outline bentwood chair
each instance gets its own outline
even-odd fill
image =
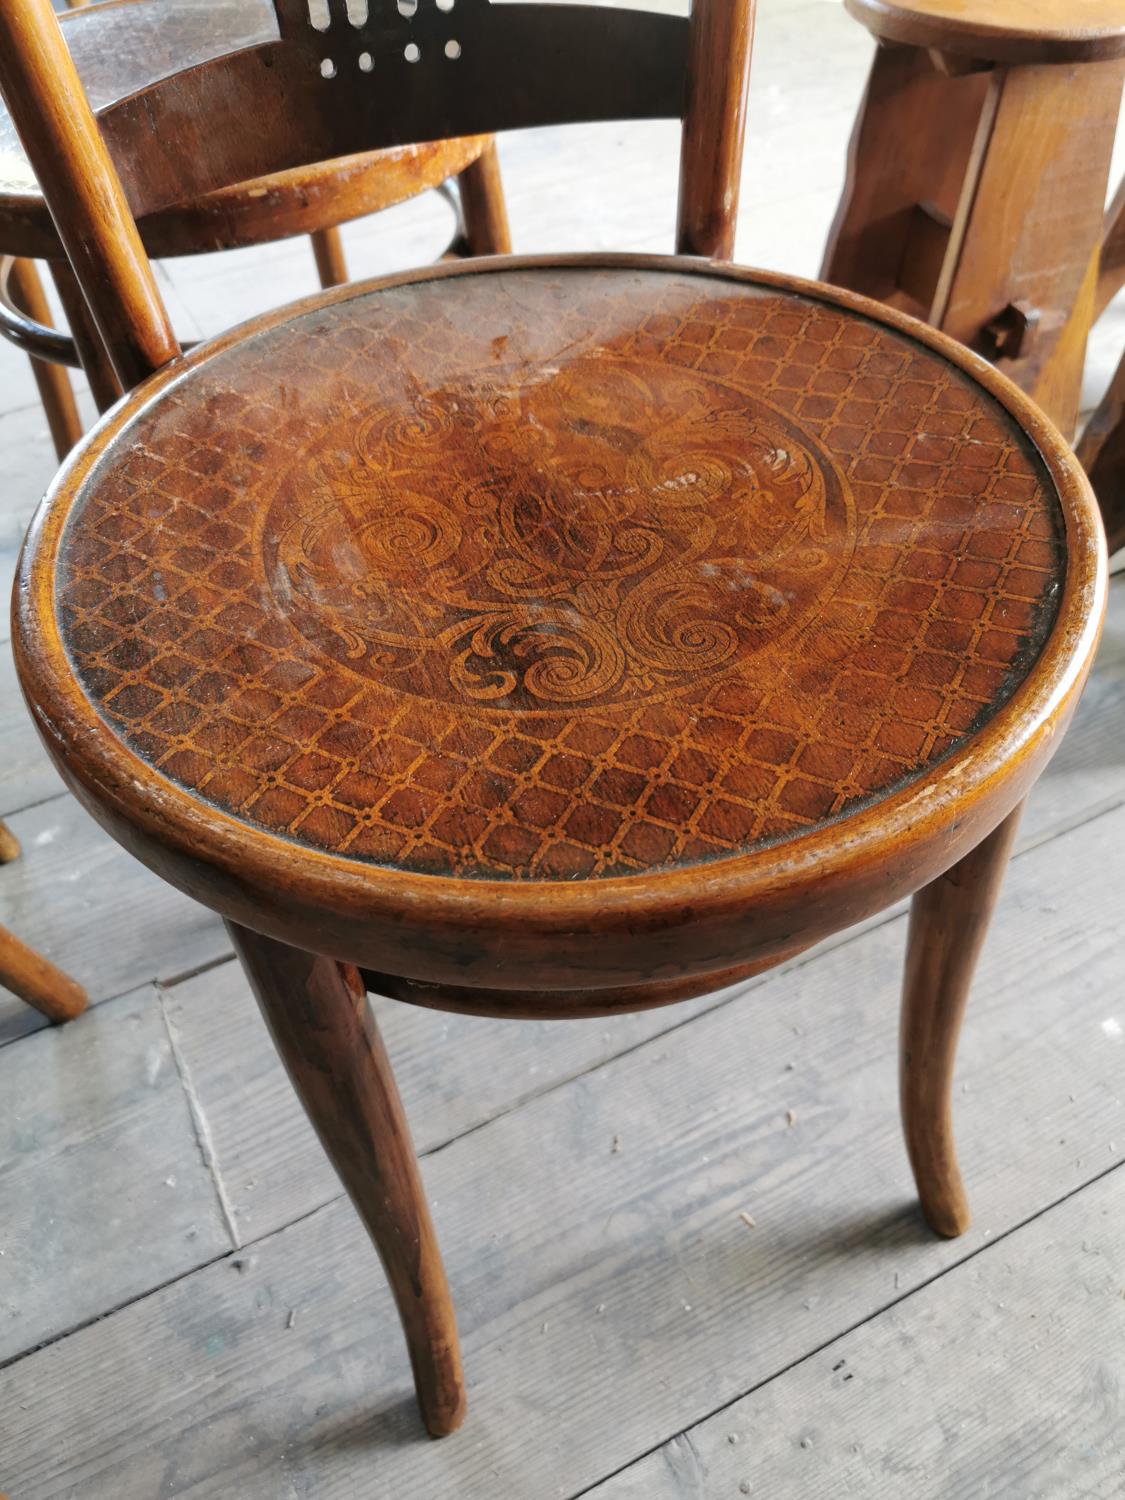
[[[142,238],[149,255],[176,257],[259,244],[308,233],[321,286],[330,287],[348,280],[339,224],[377,212],[453,180],[459,191],[447,193],[458,215],[449,253],[492,254],[511,249],[495,146],[487,135],[459,139],[400,144],[329,160],[303,162],[293,169],[235,182],[201,194],[189,190],[141,221]],[[47,208],[8,118],[0,109],[0,333],[28,351],[59,459],[66,455],[82,430],[66,367],[85,367],[98,408],[104,411],[121,393],[67,266]],[[277,23],[270,0],[106,0],[62,16],[63,32],[91,103],[101,108],[207,59],[277,37]],[[54,330],[34,258],[49,260],[73,334]],[[329,0],[319,0],[313,11],[318,24],[329,25]],[[339,24],[346,7],[334,0],[331,14]],[[409,11],[418,0],[402,0],[401,10]]]
[[[954,1048],[971,977],[1024,799],[1067,725],[1091,661],[1105,599],[1105,549],[1087,481],[1052,425],[1014,385],[948,337],[857,295],[707,260],[732,250],[752,14],[751,0],[697,0],[690,20],[629,10],[461,0],[312,29],[302,0],[279,0],[280,40],[199,66],[104,112],[94,124],[46,0],[0,0],[0,83],[119,378],[132,391],[67,462],[36,519],[20,565],[15,635],[21,681],[50,751],[82,803],[150,867],[223,914],[293,1082],[382,1257],[399,1304],[425,1423],[437,1435],[457,1426],[465,1403],[451,1303],[401,1105],[364,993],[368,988],[427,1006],[500,1016],[581,1017],[667,1003],[765,969],[914,891],[903,1004],[901,1074],[905,1137],[926,1217],[939,1234],[958,1235],[969,1221],[949,1121]],[[329,291],[180,355],[131,218],[160,210],[197,166],[203,189],[349,151],[533,124],[664,115],[682,117],[679,254],[477,260]]]

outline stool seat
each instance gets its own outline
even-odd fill
[[[381,210],[458,174],[487,148],[488,136],[388,148],[339,158],[240,183],[180,202],[140,220],[145,245],[151,255],[174,256],[249,245],[322,228],[329,207],[332,224]],[[104,0],[60,17],[68,44],[94,110],[102,109],[160,79],[216,57],[277,37],[277,21],[271,0]],[[61,253],[52,220],[7,112],[0,102],[0,254],[56,259]]]
[[[686,259],[598,256],[448,266],[329,293],[262,318],[173,362],[125,401],[63,470],[34,525],[18,588],[20,671],[48,745],[76,792],[115,835],[172,882],[237,920],[247,914],[291,943],[430,984],[543,990],[682,983],[791,952],[932,879],[1012,809],[1039,769],[1089,663],[1104,567],[1089,488],[1051,427],[1009,382],[940,334],[845,292]]]
[[[880,40],[987,61],[1018,64],[1085,62],[1125,57],[1125,0],[845,0],[847,10]]]

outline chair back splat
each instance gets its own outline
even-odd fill
[[[127,389],[179,352],[133,220],[190,196],[309,163],[382,147],[519,128],[598,120],[680,118],[682,126],[677,248],[681,253],[730,258],[736,219],[755,0],[695,0],[690,18],[605,6],[482,0],[275,0],[279,37],[179,72],[92,115],[49,0],[0,0],[0,87],[115,368]]]

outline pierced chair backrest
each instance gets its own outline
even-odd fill
[[[691,18],[590,4],[527,3],[523,0],[274,0],[279,36],[159,80],[93,116],[49,0],[0,0],[0,88],[114,367],[128,389],[179,352],[136,228],[135,218],[220,187],[332,157],[389,146],[538,125],[614,119],[680,118],[682,126],[677,248],[683,253],[729,258],[733,250],[755,0],[694,0]]]

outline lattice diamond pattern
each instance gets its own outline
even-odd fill
[[[1063,565],[1059,507],[1032,448],[1001,408],[941,359],[878,325],[829,306],[737,283],[654,271],[564,270],[482,275],[364,295],[309,313],[239,344],[165,392],[91,478],[68,523],[58,578],[60,622],[87,696],[124,742],[174,782],[254,825],[325,850],[412,870],[498,878],[576,879],[703,861],[795,835],[904,783],[950,752],[998,709],[1026,673],[1053,623]],[[427,392],[488,367],[502,347],[505,369],[535,381],[577,354],[667,362],[744,390],[785,414],[837,465],[855,505],[850,565],[813,620],[792,637],[666,696],[539,713],[412,697],[330,658],[295,628],[266,577],[260,526],[280,482],[333,434],[346,437],[383,404],[410,418]]]

